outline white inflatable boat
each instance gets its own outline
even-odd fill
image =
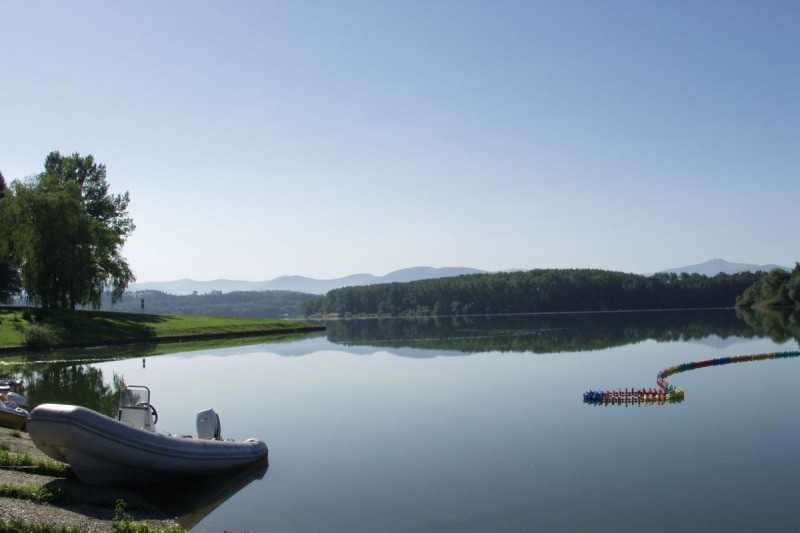
[[[215,475],[267,461],[268,451],[266,444],[262,440],[250,439],[240,442],[221,440],[219,418],[212,409],[202,411],[197,415],[198,439],[182,435],[176,436],[154,432],[158,416],[149,399],[149,388],[138,386],[128,386],[122,395],[117,420],[80,406],[53,404],[43,404],[33,409],[27,422],[27,428],[32,441],[43,452],[54,459],[68,463],[77,477],[85,483],[106,486],[150,483],[185,477]]]
[[[1,393],[0,396],[0,426],[15,429],[21,429],[26,424],[29,412],[19,407],[16,403],[5,401]]]

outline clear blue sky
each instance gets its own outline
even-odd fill
[[[130,192],[130,211],[137,228],[122,251],[140,282],[185,278],[265,280],[293,274],[329,279],[363,271],[378,275],[409,266],[467,266],[486,270],[589,267],[646,273],[722,257],[728,261],[792,266],[800,257],[800,1],[421,1],[109,1],[0,2],[0,168],[8,182],[41,171],[48,152],[91,154],[107,167],[112,193]]]

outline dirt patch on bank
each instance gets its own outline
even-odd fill
[[[17,520],[31,525],[45,524],[73,528],[88,532],[113,532],[114,504],[119,498],[129,502],[138,502],[139,498],[136,494],[120,489],[89,486],[72,477],[55,477],[37,474],[27,471],[23,468],[0,468],[0,486],[18,488],[46,488],[49,492],[62,494],[69,503],[41,503],[25,499],[12,498],[0,496],[0,520]],[[0,427],[0,445],[12,452],[20,454],[27,454],[35,458],[47,459],[47,456],[37,449],[26,432],[12,430]],[[136,509],[129,506],[127,512],[133,520],[145,521],[155,529],[176,526],[177,522],[159,509],[146,505],[135,505]]]

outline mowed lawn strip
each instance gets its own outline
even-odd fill
[[[100,343],[108,341],[140,340],[174,337],[186,337],[227,334],[246,334],[258,332],[290,332],[315,326],[304,321],[239,317],[221,317],[186,315],[152,315],[148,314],[84,311],[63,312],[57,311],[47,313],[43,320],[26,320],[23,308],[0,308],[0,347],[20,347],[25,345],[24,329],[35,325],[42,326],[51,333],[53,344]]]

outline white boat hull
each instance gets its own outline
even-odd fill
[[[242,442],[207,440],[177,437],[149,431],[130,426],[84,407],[58,404],[44,404],[34,408],[26,425],[31,439],[40,450],[54,459],[68,463],[77,477],[85,483],[96,485],[127,485],[156,482],[183,477],[206,476],[230,471],[267,460],[268,452],[266,444],[261,440],[251,439]]]

